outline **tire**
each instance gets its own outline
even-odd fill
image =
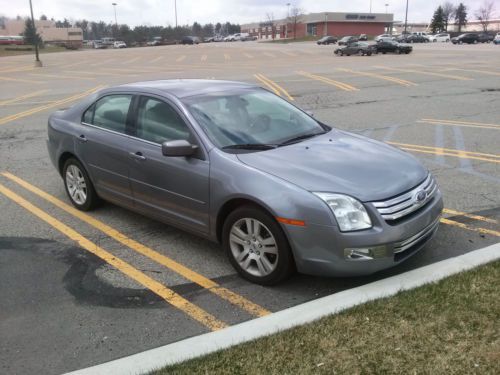
[[[341,56],[343,56],[344,55],[343,51],[340,51],[339,54]]]
[[[477,44],[478,42],[479,41],[475,40],[474,39],[473,44]]]
[[[65,163],[63,169],[63,178],[66,192],[73,206],[82,211],[89,211],[95,208],[99,202],[99,198],[85,169],[81,163],[76,158],[69,158]]]
[[[357,51],[357,53],[359,56],[363,56],[364,54],[363,49],[362,51],[361,49]]]
[[[401,54],[402,53],[401,49],[398,48],[396,51],[397,54]]]
[[[450,39],[446,39],[446,43],[450,42]]]
[[[368,53],[365,55],[370,56],[372,55],[372,52],[366,52]]]
[[[242,277],[252,282],[262,285],[274,285],[288,278],[295,270],[295,264],[288,240],[278,222],[271,216],[259,208],[252,206],[242,206],[230,213],[224,222],[223,231],[223,247],[232,265]]]
[[[462,45],[463,43],[464,42],[460,40],[458,43],[458,44]]]

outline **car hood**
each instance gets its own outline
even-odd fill
[[[240,154],[236,155],[240,161],[250,166],[268,173],[299,186],[308,191],[343,193],[350,195],[364,202],[381,200],[395,196],[411,189],[426,178],[428,171],[411,155],[386,144],[364,137],[336,130],[333,130],[326,134],[294,144],[266,151]]]

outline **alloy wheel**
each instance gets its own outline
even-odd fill
[[[65,176],[67,188],[72,200],[79,205],[85,204],[87,197],[88,192],[86,183],[85,178],[82,172],[76,165],[72,164],[66,170],[66,176]]]

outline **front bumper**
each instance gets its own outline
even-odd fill
[[[305,227],[287,226],[285,229],[293,251],[298,271],[302,273],[321,276],[355,276],[366,275],[395,266],[419,251],[432,237],[436,233],[443,208],[442,196],[439,189],[434,197],[422,208],[394,224],[390,224],[380,217],[375,208],[368,204],[366,206],[374,226],[370,229],[354,232],[341,232],[338,227],[309,224]],[[348,249],[365,249],[368,248],[373,249],[373,259],[349,259],[346,255]]]

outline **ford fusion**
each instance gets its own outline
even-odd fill
[[[327,126],[283,99],[261,88],[246,83],[206,80],[164,80],[130,84],[104,89],[70,108],[51,114],[48,126],[48,150],[53,163],[62,176],[67,194],[73,205],[81,210],[91,210],[103,199],[222,244],[232,265],[245,278],[258,284],[269,285],[282,281],[296,270],[303,273],[327,276],[352,276],[369,274],[398,264],[420,250],[436,231],[442,209],[442,198],[434,177],[413,156],[386,144]]]

